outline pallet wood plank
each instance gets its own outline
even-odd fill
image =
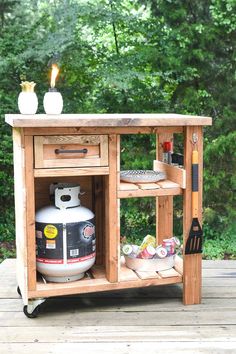
[[[49,344],[43,343],[37,343],[37,354],[45,354],[47,351],[51,354],[55,354],[74,353],[78,351],[87,353],[88,354],[94,354],[95,352],[98,354],[113,354],[117,353],[124,354],[143,354],[147,348],[147,343],[131,343],[128,341],[120,343],[107,342],[99,343],[90,343],[88,348],[88,343],[80,343],[79,345],[76,343],[59,343],[61,344],[53,343]],[[155,341],[149,342],[150,349],[148,350],[150,354],[162,353],[163,351],[167,354],[173,354],[173,352],[179,354],[193,352],[196,354],[229,353],[235,353],[236,344],[234,341],[229,343],[216,341],[217,342],[202,342],[199,338],[199,341],[193,342],[178,342],[158,343]],[[11,344],[1,344],[1,353],[4,354],[14,353],[23,354],[32,354],[32,344],[15,343]]]
[[[138,278],[134,271],[133,271],[125,266],[122,265],[120,271],[120,281],[124,282],[131,281],[139,279]]]
[[[134,190],[138,190],[139,189],[137,185],[132,183],[130,183],[120,182],[119,190],[124,191]]]
[[[162,188],[165,189],[178,188],[180,185],[179,184],[174,182],[170,180],[165,179],[167,180],[157,182],[157,185]]]
[[[131,296],[131,292],[126,290],[118,293],[119,297],[112,294],[104,293],[84,295],[78,295],[67,297],[61,297],[50,299],[44,304],[44,313],[62,311],[59,309],[63,308],[63,311],[71,313],[74,311],[81,312],[93,311],[94,313],[102,311],[109,312],[144,312],[162,312],[171,311],[175,313],[180,311],[189,312],[197,311],[198,312],[207,311],[210,318],[211,311],[215,311],[216,309],[224,316],[224,311],[234,311],[236,304],[236,298],[226,299],[228,298],[203,298],[202,304],[198,305],[197,310],[195,305],[184,306],[178,299],[176,295],[175,300],[171,297],[166,298],[163,289],[159,288],[159,297],[157,293],[152,296],[152,290],[147,288],[146,289],[147,294],[146,298],[138,294],[138,291]],[[22,300],[18,295],[18,298],[14,298],[0,299],[0,311],[5,312],[22,312]]]
[[[236,269],[236,260],[203,260],[204,265],[204,269],[226,269],[230,268],[232,269]]]
[[[84,342],[91,343],[96,339],[96,342],[121,342],[128,341],[137,343],[154,341],[160,343],[182,341],[190,341],[195,342],[201,340],[205,342],[223,341],[227,342],[227,340],[235,341],[234,326],[226,326],[225,328],[221,328],[214,326],[207,328],[199,327],[197,331],[195,326],[183,326],[180,328],[169,326],[145,326],[145,333],[142,327],[134,326],[130,326],[129,328],[117,325],[117,326],[86,326],[85,327],[75,326],[69,328],[65,326],[50,327],[50,336],[43,327],[33,327],[31,331],[28,331],[28,327],[21,327],[23,328],[13,327],[4,329],[0,327],[0,339],[1,343],[6,343],[5,337],[7,337],[11,343],[34,343],[36,337],[39,342],[56,343],[63,343],[66,337],[67,343],[80,343]]]
[[[159,273],[157,274],[159,274],[161,278],[166,278],[173,277],[177,276],[178,277],[181,275],[173,268],[170,269],[157,272]]]
[[[158,189],[161,187],[158,184],[154,183],[137,183],[137,185],[140,189],[145,190],[153,190]]]
[[[41,316],[36,320],[30,321],[22,312],[0,312],[0,327],[10,327],[14,326],[19,327],[26,327],[30,328],[37,327],[41,322],[44,327],[52,327],[63,326],[66,324],[72,326],[78,326],[78,322],[81,327],[88,326],[108,326],[116,324],[119,317],[119,324],[126,326],[132,326],[134,325],[143,327],[145,323],[152,326],[158,325],[161,326],[169,326],[171,322],[172,326],[183,326],[193,325],[193,318],[195,326],[212,325],[235,325],[236,311],[231,309],[223,311],[225,314],[216,310],[209,313],[206,311],[197,312],[196,310],[188,311],[154,311],[150,317],[150,312],[126,311],[118,312],[109,312],[103,311],[97,312],[95,317],[93,310],[84,312],[71,310],[72,311],[65,311],[59,308],[47,314],[41,310]]]
[[[142,279],[149,279],[156,278],[161,279],[161,278],[158,274],[157,272],[153,271],[135,271],[135,272],[141,280]]]
[[[227,278],[232,278],[235,282],[236,274],[236,269],[232,268],[234,269],[227,268],[229,269],[204,269],[202,272],[204,277],[206,278],[210,277],[211,278],[222,278],[220,279]]]

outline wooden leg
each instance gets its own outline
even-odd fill
[[[16,251],[17,255],[16,265],[17,281],[17,285],[19,286],[24,304],[26,305],[28,302],[28,280],[27,276],[28,272],[27,267],[28,250],[27,249],[26,226],[26,207],[25,184],[24,157],[24,138],[23,131],[18,128],[13,128],[13,138],[14,160],[14,186],[15,208]]]
[[[117,186],[117,135],[109,135],[109,174],[106,178],[105,189],[105,207],[106,213],[105,217],[106,231],[106,249],[105,253],[106,275],[107,279],[111,282],[117,282],[119,279],[120,248],[119,231],[119,223],[117,209],[118,211]]]
[[[198,199],[199,207],[199,213],[198,218],[201,224],[202,217],[201,213],[202,207],[202,142],[203,144],[202,127],[186,127],[185,132],[185,149],[184,154],[186,174],[186,188],[183,196],[184,200],[183,213],[183,229],[184,247],[186,242],[192,222],[191,207],[191,162],[192,150],[197,149],[199,153],[199,201]],[[184,255],[184,262],[183,285],[183,300],[184,304],[188,305],[193,304],[199,304],[201,301],[202,270],[202,258],[201,254],[194,254],[192,255]],[[198,142],[194,146],[192,142],[193,133],[196,133],[198,137]]]

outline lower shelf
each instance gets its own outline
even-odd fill
[[[122,182],[120,183],[120,187],[118,191],[118,198],[128,198],[141,197],[154,196],[154,197],[170,195],[179,195],[183,193],[182,189],[180,185],[172,181],[168,180],[163,180],[165,181],[160,181],[156,183],[126,183]]]
[[[169,270],[158,272],[136,272],[126,267],[123,261],[121,261],[120,274],[120,281],[115,283],[111,283],[106,279],[104,266],[94,266],[91,270],[90,275],[81,280],[69,283],[47,283],[37,282],[37,290],[28,292],[28,298],[48,297],[68,295],[104,291],[115,290],[139,287],[173,284],[182,282],[182,272],[183,266],[181,257],[176,257],[175,266]]]

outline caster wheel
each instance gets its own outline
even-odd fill
[[[40,306],[37,306],[32,312],[28,312],[28,307],[26,304],[23,308],[23,311],[26,316],[26,317],[31,318],[36,318],[39,314],[40,310]]]
[[[17,287],[17,293],[22,297],[21,291],[18,285]]]

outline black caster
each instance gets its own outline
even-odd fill
[[[23,308],[23,311],[26,316],[26,317],[31,318],[35,318],[39,315],[40,309],[40,305],[37,306],[32,312],[28,312],[28,307],[26,304]]]
[[[20,296],[21,298],[22,296],[21,291],[18,285],[17,287],[17,292]]]

